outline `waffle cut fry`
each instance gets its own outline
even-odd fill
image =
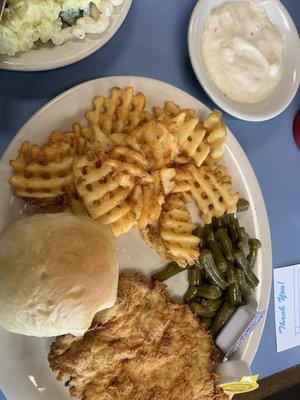
[[[140,230],[145,242],[148,246],[154,250],[164,259],[172,259],[166,248],[163,240],[160,234],[160,226],[148,225],[141,229]]]
[[[157,107],[153,107],[154,116],[157,118],[162,122],[168,123],[171,119],[175,117],[184,112],[187,118],[191,118],[194,117],[195,113],[196,112],[192,109],[181,109],[178,105],[171,101],[166,101],[163,108]]]
[[[98,219],[98,221],[108,226],[113,232],[115,236],[119,236],[127,232],[137,225],[137,220],[136,222],[135,216],[131,209],[130,202],[125,201],[117,206],[109,212]]]
[[[239,198],[239,194],[237,193],[231,194],[231,185],[227,182],[223,183],[219,175],[204,166],[197,168],[194,166],[188,166],[192,177],[191,192],[200,212],[202,218],[205,224],[211,223],[213,217],[219,217],[227,213],[236,213],[236,204]]]
[[[99,127],[105,134],[116,133],[131,132],[143,122],[150,118],[149,114],[145,110],[146,101],[145,96],[141,93],[134,94],[134,88],[130,87],[122,89],[116,87],[112,89],[110,97],[97,96],[93,101],[94,109],[85,113],[86,118],[89,122],[91,127],[95,125]]]
[[[55,131],[51,134],[48,142],[46,143],[49,144],[60,142],[64,142],[70,144],[72,147],[74,144],[75,136],[75,132],[74,130],[71,132],[67,132]]]
[[[102,155],[111,151],[115,145],[119,145],[126,146],[130,148],[134,149],[138,151],[140,148],[135,138],[129,135],[130,134],[121,133],[105,134],[99,127],[95,125],[91,127],[83,127],[77,123],[73,125],[73,129],[75,133],[75,140],[76,152],[80,155],[85,154],[88,152],[94,152],[95,154]]]
[[[144,124],[132,133],[132,134],[137,140],[143,152],[146,156],[153,170],[157,170],[166,166],[173,162],[178,153],[179,149],[178,142],[177,138],[171,133],[167,126],[154,119]]]
[[[87,216],[110,227],[117,237],[135,227],[141,231],[146,241],[164,257],[175,261],[184,266],[192,263],[198,254],[198,239],[192,233],[194,227],[186,204],[195,200],[204,223],[210,223],[212,218],[236,211],[236,205],[239,195],[231,192],[231,178],[226,168],[218,162],[225,150],[227,130],[222,120],[222,113],[214,109],[203,122],[198,118],[195,110],[182,108],[171,101],[166,101],[162,107],[154,107],[152,116],[145,110],[146,99],[143,93],[136,93],[132,87],[119,88],[115,86],[107,96],[95,96],[92,109],[85,113],[88,124],[84,126],[75,122],[69,132],[56,131],[51,134],[46,145],[42,148],[25,141],[21,147],[17,159],[10,162],[14,172],[9,181],[16,195],[38,206],[52,206],[56,211],[67,210],[77,215]]]
[[[175,168],[162,168],[160,171],[160,177],[165,195],[166,195],[170,194],[175,187],[176,185],[176,172]]]
[[[104,151],[102,144],[95,135],[93,129],[85,127],[78,123],[73,124],[74,137],[75,135],[74,141],[74,145],[77,155],[82,155],[93,152],[96,155],[101,156]]]
[[[124,174],[114,173],[111,166],[102,164],[102,160],[93,154],[87,154],[83,156],[77,156],[74,158],[73,169],[74,179],[77,191],[85,206],[91,218],[95,220],[99,220],[108,225],[116,223],[118,219],[115,215],[119,216],[124,214],[124,210],[120,211],[120,207],[126,200],[133,189],[134,182],[131,176]]]
[[[62,208],[69,202],[74,190],[72,167],[74,150],[71,145],[67,141],[59,140],[54,140],[41,148],[26,141],[20,146],[18,158],[10,161],[10,165],[14,169],[14,173],[9,180],[10,185],[14,188],[16,195],[33,204],[43,207],[47,207],[53,205]]]
[[[139,151],[130,148],[125,146],[115,146],[103,161],[103,165],[107,165],[111,167],[116,171],[124,173],[136,178],[137,182],[145,184],[153,181],[149,171],[150,167],[149,163],[143,154]]]
[[[185,114],[183,113],[170,120],[173,125],[173,130],[178,139],[180,149],[187,155],[192,158],[197,166],[199,166],[203,163],[210,152],[210,146],[204,142],[204,140],[206,133],[206,129],[203,128],[198,118],[191,118],[187,120]]]
[[[218,110],[213,110],[213,112],[209,114],[207,118],[204,120],[203,125],[207,132],[206,142],[210,147],[210,156],[214,159],[219,159],[223,155],[225,151],[227,134],[227,130],[226,126],[222,120],[222,113]]]
[[[199,255],[198,245],[200,241],[198,237],[192,234],[193,231],[197,226],[191,222],[191,216],[184,200],[179,194],[170,194],[167,198],[162,211],[160,219],[160,234],[170,258],[175,261],[181,266],[192,265]]]
[[[175,181],[175,185],[173,189],[172,188],[172,193],[177,193],[181,195],[187,204],[188,203],[192,201],[191,186],[191,176],[186,166],[182,166],[184,167],[175,168],[175,174],[176,172]]]
[[[162,186],[164,191],[164,194],[167,195],[171,193],[180,193],[183,197],[186,202],[192,202],[192,197],[190,192],[191,190],[191,177],[190,173],[186,167],[187,166],[182,167],[168,168],[164,168],[160,170],[160,174]]]
[[[164,201],[164,196],[163,191],[161,186],[160,177],[159,171],[154,171],[151,175],[153,182],[147,185],[141,186],[140,199],[140,204],[142,204],[138,225],[140,229],[144,229],[148,225],[153,224],[157,222],[161,213],[161,208]]]
[[[215,176],[218,181],[222,183],[225,188],[227,186],[229,189],[230,191],[232,180],[231,176],[229,175],[227,169],[224,165],[218,164],[213,171]]]

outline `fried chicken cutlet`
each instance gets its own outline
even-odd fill
[[[85,400],[224,400],[229,398],[220,388],[215,387],[217,376],[211,371],[214,354],[212,339],[206,329],[186,306],[173,302],[165,292],[165,285],[158,283],[153,284],[141,275],[135,274],[121,274],[119,282],[118,297],[115,306],[96,315],[93,327],[82,337],[67,335],[57,337],[51,346],[49,360],[51,368],[58,373],[58,379],[68,379],[66,383],[72,396]]]

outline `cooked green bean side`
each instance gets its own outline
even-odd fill
[[[205,325],[206,325],[207,328],[209,328],[211,324],[212,320],[212,319],[208,317],[203,317],[203,315],[200,319],[201,322]]]
[[[246,231],[244,227],[240,227],[239,229],[238,227],[238,234],[239,240],[238,247],[241,251],[242,250],[246,257],[249,255],[250,251],[249,240],[249,236]]]
[[[213,255],[214,260],[220,273],[222,274],[226,272],[227,268],[227,263],[225,258],[220,247],[216,242],[212,240],[208,240],[208,246],[210,249]]]
[[[237,269],[237,275],[239,287],[242,293],[247,296],[251,294],[252,292],[252,288],[250,284],[246,281],[246,279],[245,275],[243,271],[239,269]]]
[[[191,309],[199,318],[201,322],[207,326],[215,337],[231,317],[238,307],[247,303],[247,299],[259,282],[253,271],[261,244],[259,240],[250,238],[245,228],[240,226],[237,218],[232,214],[225,214],[220,217],[212,219],[212,223],[204,226],[198,226],[192,233],[202,239],[199,245],[200,255],[193,265],[188,267],[188,280],[189,286],[184,296],[184,300]],[[164,269],[154,274],[153,279],[162,282],[184,270],[172,261]],[[246,211],[249,207],[248,200],[240,199],[237,205],[237,212]]]
[[[204,236],[206,240],[206,245],[209,240],[215,240],[213,227],[212,224],[209,224],[204,226]]]
[[[239,241],[238,230],[238,225],[233,221],[229,223],[227,227],[228,228],[228,232],[232,242],[233,246],[237,246]]]
[[[213,217],[212,220],[212,226],[214,230],[216,230],[223,227],[224,226],[222,222],[221,218],[219,218]]]
[[[236,309],[236,307],[230,304],[225,302],[217,312],[217,313],[210,327],[210,330],[214,337],[215,336],[216,336],[226,323],[231,317]]]
[[[168,263],[165,268],[152,275],[152,279],[156,281],[162,282],[179,273],[185,270],[185,268],[180,267],[177,263],[173,262]]]
[[[217,230],[215,235],[220,244],[221,247],[225,257],[229,260],[232,261],[234,261],[233,250],[232,242],[229,236],[226,228],[221,228]]]
[[[211,251],[205,249],[200,252],[199,260],[201,265],[202,265],[204,270],[205,270],[206,276],[209,282],[219,287],[223,290],[228,286],[227,282],[224,280],[217,268],[214,262]]]
[[[234,257],[238,267],[243,270],[244,273],[246,278],[252,286],[253,287],[257,286],[259,282],[258,278],[255,275],[249,268],[248,262],[244,254],[241,250],[235,250],[234,253]]]
[[[207,299],[217,299],[221,297],[222,295],[222,291],[219,286],[204,284],[200,284],[198,287],[197,293],[197,297],[203,297]]]
[[[204,235],[204,228],[203,226],[199,226],[199,224],[193,232],[194,235],[197,236],[201,239],[203,239]]]
[[[188,281],[190,285],[199,285],[201,281],[201,270],[198,268],[189,268],[188,271]]]
[[[212,318],[215,314],[215,312],[213,311],[209,311],[206,307],[199,303],[195,301],[194,301],[190,303],[190,307],[192,311],[196,313],[198,315],[205,317]]]
[[[246,199],[240,198],[237,203],[236,208],[237,206],[237,212],[241,212],[246,211],[249,209],[250,205],[248,201]]]
[[[222,216],[217,218],[215,217],[213,218],[212,223],[215,230],[216,230],[222,227],[226,227],[229,223],[235,220],[234,214],[225,214]]]
[[[245,228],[244,227],[240,227],[237,229],[239,241],[244,242],[248,244],[249,240],[249,235],[247,233]]]
[[[226,274],[226,278],[229,284],[236,284],[238,282],[237,277],[236,269],[235,268],[234,263],[230,262],[232,261],[227,260],[227,267]]]
[[[250,252],[248,256],[247,255],[247,260],[250,268],[253,269],[257,259],[258,252],[261,247],[262,246],[260,241],[257,239],[249,239]]]
[[[197,286],[190,285],[187,291],[184,296],[184,300],[187,302],[191,301],[192,300],[197,296],[197,292],[198,290]]]
[[[228,296],[228,300],[230,304],[234,306],[239,306],[237,305],[241,304],[241,293],[238,285],[236,284],[232,284],[227,288]]]
[[[200,303],[204,306],[210,311],[214,312],[218,310],[222,303],[222,299],[220,298],[218,299],[201,299]]]

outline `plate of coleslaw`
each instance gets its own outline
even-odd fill
[[[10,0],[7,4],[0,22],[0,69],[27,71],[37,71],[54,69],[74,63],[87,57],[103,46],[118,30],[125,18],[133,0],[87,0]]]

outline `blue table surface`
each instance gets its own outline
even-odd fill
[[[194,96],[211,108],[216,106],[202,89],[195,76],[190,63],[187,48],[187,27],[192,10],[195,4],[195,0],[134,0],[130,11],[123,25],[114,37],[101,49],[86,59],[70,66],[51,71],[29,73],[0,71],[0,153],[1,155],[14,136],[29,117],[53,97],[77,84],[99,77],[115,75],[135,75],[151,77],[173,84]],[[292,103],[281,115],[269,121],[257,123],[241,121],[225,113],[224,119],[245,151],[253,167],[261,187],[265,201],[269,218],[272,238],[274,268],[300,262],[300,150],[296,147],[292,133],[292,124],[294,116],[300,108],[300,95],[299,90]],[[263,377],[300,363],[300,346],[280,353],[276,352],[273,291],[272,293],[263,336],[252,366],[252,372],[258,373]],[[300,0],[283,0],[285,5],[299,28],[300,24]]]

